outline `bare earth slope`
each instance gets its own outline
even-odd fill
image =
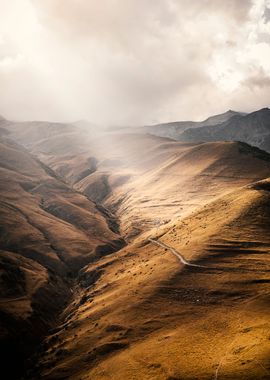
[[[54,324],[57,313],[63,306],[70,296],[71,279],[78,269],[106,253],[111,252],[121,247],[123,243],[118,234],[111,230],[109,218],[97,208],[95,204],[84,196],[70,189],[65,183],[58,179],[52,171],[31,156],[22,148],[7,138],[2,138],[0,142],[0,250],[1,274],[0,287],[1,293],[0,304],[1,326],[0,332],[1,346],[1,352],[7,360],[11,360],[12,355],[27,355],[31,350],[32,345],[47,331],[48,327]],[[20,364],[13,369],[19,368]]]
[[[96,275],[95,284],[81,291],[82,302],[74,301],[73,305],[66,310],[64,323],[57,333],[50,338],[48,351],[40,358],[42,378],[47,379],[65,378],[74,379],[154,379],[158,380],[185,379],[268,379],[270,367],[269,356],[269,262],[270,182],[267,180],[242,188],[215,201],[178,223],[168,230],[160,230],[156,238],[164,244],[177,250],[188,260],[200,267],[185,266],[167,249],[157,246],[146,240],[139,241],[85,269],[81,276],[82,283]]]
[[[147,158],[143,157],[145,163],[140,165],[132,177],[122,185],[117,186],[103,201],[106,206],[112,208],[121,221],[121,231],[126,236],[139,234],[158,225],[170,222],[187,215],[194,210],[218,197],[231,191],[236,188],[268,176],[270,168],[270,156],[241,143],[223,143],[187,144],[170,142],[156,144],[152,150],[147,152]],[[88,191],[87,183],[91,176],[80,182],[77,186],[81,191]],[[108,176],[108,183],[113,182],[113,177]]]

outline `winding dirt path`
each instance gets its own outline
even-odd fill
[[[205,266],[199,265],[190,263],[190,262],[186,260],[180,252],[173,248],[159,241],[155,240],[151,238],[148,238],[148,241],[165,249],[167,249],[175,256],[181,261],[181,263],[187,266],[197,267],[202,268],[208,268]]]

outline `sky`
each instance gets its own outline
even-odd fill
[[[84,119],[97,124],[112,125],[139,125],[180,120],[202,120],[211,115],[223,112],[229,109],[248,112],[269,106],[270,102],[270,0],[74,0],[0,0],[0,115],[13,120],[49,120],[69,122]]]

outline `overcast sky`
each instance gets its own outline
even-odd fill
[[[223,112],[228,109],[250,111],[270,105],[270,0],[0,0],[0,114],[7,118],[22,120],[36,119],[66,121],[85,119],[102,124],[144,124],[187,119],[200,120],[212,114]]]

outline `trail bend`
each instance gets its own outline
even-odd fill
[[[191,263],[185,259],[183,255],[180,252],[173,248],[159,241],[155,240],[151,238],[148,238],[148,241],[163,248],[167,249],[175,256],[179,259],[182,264],[187,266],[203,268],[208,268],[205,266],[199,265]]]

